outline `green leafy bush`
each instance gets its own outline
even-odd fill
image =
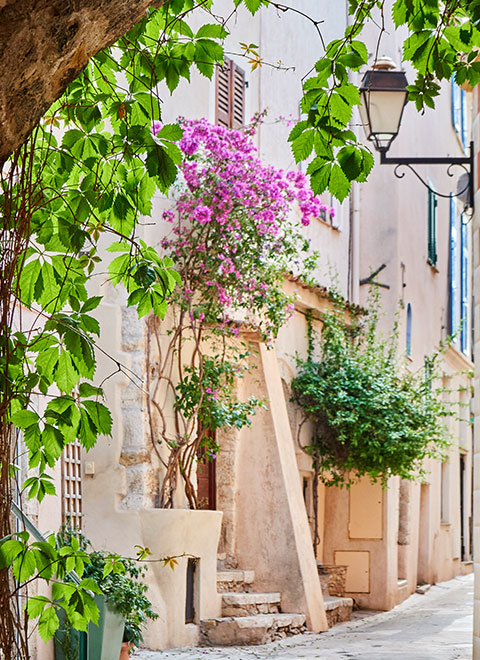
[[[292,382],[293,400],[303,408],[306,418],[312,421],[314,429],[310,444],[303,448],[311,456],[320,479],[327,485],[349,485],[364,475],[385,485],[390,476],[397,475],[407,480],[423,475],[422,464],[425,458],[442,458],[450,442],[449,432],[443,420],[455,413],[451,404],[447,401],[441,384],[438,364],[442,349],[425,362],[426,368],[416,372],[410,372],[398,357],[398,335],[395,329],[387,340],[378,333],[378,313],[375,299],[366,315],[348,309],[339,298],[335,298],[333,309],[325,314],[319,343],[320,359],[314,359],[315,340],[310,316],[309,321],[309,347],[307,360],[298,360],[298,375]]]
[[[73,540],[78,542],[88,559],[85,566],[84,577],[98,588],[97,593],[103,593],[107,600],[116,611],[125,618],[124,641],[131,642],[138,646],[143,640],[142,632],[149,620],[154,620],[158,618],[158,614],[153,611],[151,602],[146,595],[148,587],[145,581],[147,567],[141,562],[150,552],[146,549],[142,549],[139,560],[123,557],[117,554],[101,550],[93,550],[90,542],[77,530],[64,526],[57,536],[57,544],[61,547],[70,547]]]

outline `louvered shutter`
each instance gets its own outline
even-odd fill
[[[217,66],[216,75],[216,99],[215,122],[228,128],[239,128],[244,125],[245,103],[245,72],[231,60],[226,58],[224,67]]]
[[[457,248],[458,242],[457,219],[456,205],[455,200],[452,195],[450,198],[450,329],[450,335],[458,331],[459,321],[459,310],[458,271]]]
[[[243,126],[245,122],[245,72],[232,61],[231,73],[232,81],[232,120],[231,127],[237,129]]]
[[[451,87],[452,95],[452,123],[456,132],[461,136],[462,126],[462,116],[461,118],[462,108],[461,89],[452,77]]]
[[[230,127],[230,79],[231,61],[226,59],[225,66],[218,66],[216,72],[216,89],[215,93],[216,103],[215,122],[226,127]]]
[[[467,353],[468,349],[469,303],[469,288],[468,284],[469,272],[468,262],[469,262],[468,226],[461,217],[461,348],[462,352]]]
[[[468,144],[468,125],[467,121],[468,117],[467,106],[467,96],[466,92],[462,88],[461,93],[461,140],[464,148],[466,149]]]
[[[438,201],[436,195],[430,190],[428,190],[428,261],[431,265],[435,266],[437,262],[437,238],[436,234],[437,230],[437,207]]]

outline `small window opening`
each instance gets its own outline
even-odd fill
[[[407,306],[406,330],[406,355],[411,358],[412,348],[412,312],[411,305],[409,302]]]
[[[186,596],[185,619],[185,623],[193,623],[195,619],[195,578],[197,563],[197,559],[193,558],[189,558],[187,561],[186,578]]]

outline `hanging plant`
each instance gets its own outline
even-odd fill
[[[450,436],[445,419],[457,413],[454,404],[447,401],[441,383],[439,361],[443,348],[425,362],[425,368],[411,373],[399,357],[397,329],[386,339],[378,332],[378,297],[374,296],[366,314],[348,308],[337,295],[334,299],[333,309],[325,314],[317,347],[313,333],[311,316],[307,317],[309,346],[307,360],[298,360],[298,375],[292,382],[293,399],[304,410],[305,418],[313,423],[313,432],[310,443],[302,447],[312,457],[319,479],[328,485],[348,486],[363,476],[368,476],[373,482],[379,481],[385,486],[391,476],[397,475],[404,479],[414,479],[423,475],[423,461],[427,458],[444,458],[450,442]],[[313,357],[318,347],[319,360]]]

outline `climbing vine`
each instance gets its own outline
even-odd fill
[[[53,470],[66,444],[78,440],[86,450],[112,431],[112,417],[104,399],[102,383],[94,383],[98,353],[109,354],[99,341],[101,328],[95,314],[103,296],[91,294],[98,277],[106,278],[105,246],[115,253],[109,275],[112,283],[126,287],[128,304],[136,307],[140,318],[152,312],[159,318],[165,317],[168,297],[181,280],[171,261],[141,239],[140,218],[150,216],[155,191],[166,193],[175,180],[182,155],[177,143],[184,133],[178,125],[166,124],[153,133],[152,128],[161,116],[160,84],[173,93],[182,78],[189,79],[193,67],[210,79],[217,63],[223,63],[223,41],[228,31],[212,17],[195,32],[186,21],[193,8],[209,10],[211,2],[174,1],[149,14],[115,44],[98,53],[41,120],[28,139],[1,168],[0,177],[0,560],[0,655],[6,660],[29,657],[29,619],[39,618],[43,640],[51,638],[58,624],[58,602],[32,601],[38,580],[51,581],[50,564],[57,559],[48,543],[32,541],[28,532],[12,529],[12,500],[16,499],[22,509],[27,498],[42,501],[46,495],[56,495]],[[96,608],[88,598],[90,588],[81,582],[72,598],[68,598],[67,615],[77,628],[96,618]],[[132,374],[116,360],[111,360],[112,373]],[[73,547],[65,571],[70,571],[77,551]],[[16,468],[21,462],[29,475]]]
[[[443,458],[450,442],[450,435],[445,420],[457,413],[454,404],[449,402],[441,382],[440,359],[443,348],[428,359],[428,367],[412,373],[398,356],[398,337],[395,329],[387,340],[378,331],[378,300],[374,297],[366,314],[350,308],[337,296],[333,300],[333,309],[324,314],[318,345],[314,339],[311,316],[307,316],[309,345],[307,360],[298,359],[298,375],[292,382],[293,399],[303,410],[306,419],[313,423],[312,440],[302,448],[311,456],[318,478],[327,485],[348,486],[364,475],[375,481],[379,481],[385,486],[391,476],[397,475],[405,479],[414,479],[424,474],[423,465],[424,458]],[[319,350],[319,359],[314,359],[314,348]]]

